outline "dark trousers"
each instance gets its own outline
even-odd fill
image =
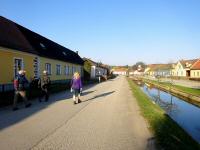
[[[41,100],[45,95],[45,101],[48,101],[49,97],[49,92],[48,88],[41,88],[40,91],[39,101],[41,101]]]
[[[22,97],[25,104],[26,105],[28,105],[28,100],[26,96],[26,91],[15,91],[14,99],[13,108],[16,108],[17,106],[17,104],[19,96],[21,96]]]

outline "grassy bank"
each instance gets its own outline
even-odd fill
[[[162,85],[170,87],[172,86],[174,88],[184,92],[190,94],[198,96],[200,96],[200,89],[196,89],[182,86],[178,85],[173,85],[175,84],[172,85],[171,83],[167,82],[160,82],[152,80],[146,79],[143,80],[146,81],[144,80],[149,81],[153,83]]]
[[[141,111],[143,116],[145,117],[148,122],[150,126],[150,129],[155,136],[158,149],[173,150],[198,150],[200,149],[200,145],[196,142],[178,125],[170,118],[166,115],[164,111],[157,105],[153,104],[148,96],[144,93],[141,90],[131,79],[128,79],[128,81],[132,90],[133,94],[136,98]]]

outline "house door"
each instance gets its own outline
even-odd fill
[[[190,70],[187,70],[186,72],[186,76],[189,77],[190,77]]]

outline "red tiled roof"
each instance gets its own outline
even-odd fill
[[[180,60],[180,62],[184,68],[189,68],[199,59],[194,59],[190,60]],[[188,67],[187,65],[188,63]]]
[[[128,69],[126,68],[114,68],[113,71],[122,72],[128,71]]]
[[[154,71],[160,69],[171,69],[173,64],[151,64],[147,66],[149,67],[151,71]]]
[[[191,70],[200,70],[200,58],[199,60],[195,62],[191,68]]]

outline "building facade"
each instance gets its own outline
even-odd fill
[[[144,72],[145,75],[154,76],[154,77],[158,76],[163,77],[168,77],[172,75],[173,64],[149,64],[151,65],[147,65],[147,67]]]
[[[124,76],[128,75],[128,69],[126,68],[115,68],[113,69],[112,70],[112,74],[117,75],[126,75]]]
[[[82,76],[83,72],[83,61],[76,51],[74,52],[50,40],[15,23],[3,17],[0,17],[0,73],[1,71],[0,80],[0,91],[8,91],[13,89],[13,79],[17,76],[18,71],[22,69],[26,71],[27,80],[31,81],[34,79],[39,78],[42,74],[43,70],[47,70],[52,82],[67,82],[71,79],[74,72],[79,72]]]
[[[90,77],[91,79],[95,79],[100,76],[105,76],[106,77],[107,76],[109,72],[109,68],[102,64],[103,63],[98,63],[92,60],[87,58],[83,58],[84,61],[88,61],[91,66],[90,71]]]
[[[189,78],[191,77],[191,70],[190,70],[192,66],[197,60],[198,59],[193,59],[191,60],[182,60],[178,61],[176,65],[174,65],[174,67],[172,71],[172,76],[180,77],[184,77]]]
[[[191,78],[198,79],[196,78],[200,79],[200,59],[198,59],[192,66],[190,70],[191,70],[190,75]]]

